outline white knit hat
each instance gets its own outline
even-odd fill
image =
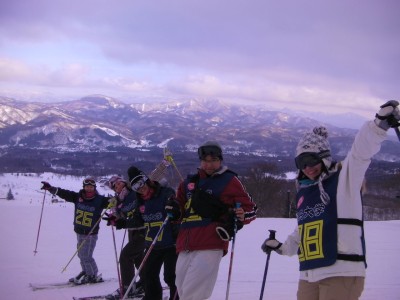
[[[328,135],[327,128],[320,126],[318,127],[314,127],[312,131],[305,134],[300,140],[297,146],[296,151],[296,157],[303,153],[317,153],[320,157],[325,165],[326,169],[329,169],[332,163],[332,159],[330,151],[330,145],[327,139]]]
[[[114,189],[116,183],[119,182],[124,182],[126,185],[127,183],[122,177],[118,176],[114,176],[116,175],[112,176],[108,181],[107,184],[110,189]]]

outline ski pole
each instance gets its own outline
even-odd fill
[[[400,142],[400,131],[399,127],[395,127],[394,129],[397,136]]]
[[[122,252],[124,245],[126,234],[128,230],[129,229],[125,229],[124,232],[124,233],[121,245],[120,254]],[[119,264],[119,259],[118,262]]]
[[[235,213],[234,220],[234,232],[232,240],[231,251],[230,262],[229,264],[228,279],[227,283],[226,298],[224,299],[228,300],[229,296],[230,285],[232,269],[234,253],[235,242],[236,238],[237,228],[237,217]],[[236,203],[236,208],[239,208],[241,204],[242,203]]]
[[[124,296],[123,295],[123,289],[121,277],[120,273],[119,262],[117,253],[116,242],[114,230],[114,226],[111,226],[113,239],[114,249],[116,262],[117,270],[118,279],[120,287],[120,297]]]
[[[400,130],[398,125],[397,127],[393,127],[395,132],[397,136],[399,141],[400,141]],[[395,100],[390,100],[394,102],[392,103],[397,106],[399,105],[399,102]]]
[[[388,124],[393,128],[397,136],[399,141],[400,141],[400,134],[399,123],[396,119],[392,113],[391,115],[382,117],[377,114],[376,117],[381,120],[387,120]],[[379,107],[382,108],[390,106],[393,108],[393,112],[399,105],[399,101],[395,100],[389,100],[384,104]]]
[[[171,155],[170,160],[170,161],[175,169],[175,170],[177,173],[181,181],[185,180],[184,179],[179,170],[176,164],[175,163],[175,162],[172,157]]]
[[[37,235],[36,243],[34,251],[34,255],[36,255],[37,251],[37,249],[39,237],[41,225],[43,212],[44,208],[45,199],[47,190],[44,191],[44,195],[43,197],[41,211],[39,223]]]
[[[260,298],[258,299],[262,300],[263,298],[264,291],[266,280],[268,269],[270,257],[272,250],[268,252],[266,262],[263,278],[262,286],[260,296]],[[268,239],[275,239],[275,235],[276,231],[274,230],[269,230],[270,234]]]
[[[122,299],[123,300],[127,299],[128,294],[135,282],[138,276],[149,256],[156,243],[159,236],[163,230],[167,223],[169,219],[169,216],[167,216],[163,222],[159,230],[154,238],[141,263],[135,275],[125,293]]]
[[[94,230],[97,227],[105,213],[106,213],[106,209],[101,215],[95,224],[89,232],[86,237],[81,243],[78,247],[77,249],[71,258],[66,265],[62,270],[61,273],[62,273],[66,270],[68,266],[71,262],[73,259],[77,254]]]

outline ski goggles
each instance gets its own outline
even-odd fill
[[[131,187],[133,191],[138,192],[146,183],[146,182],[149,178],[145,175],[138,175],[132,179],[130,183],[131,183]]]
[[[322,158],[324,158],[330,156],[329,151],[324,151],[319,153],[307,152],[303,153],[299,155],[295,158],[295,162],[296,166],[299,170],[303,170],[304,169],[308,166],[309,167],[313,167],[317,165],[322,162]]]
[[[217,157],[220,159],[222,159],[222,152],[220,148],[216,146],[203,146],[198,149],[198,151],[199,159],[201,160],[205,158],[205,157],[209,155],[213,157]]]
[[[83,182],[84,187],[85,185],[89,185],[96,186],[96,184],[95,180],[91,179],[84,179]]]

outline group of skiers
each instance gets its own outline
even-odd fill
[[[189,175],[180,184],[177,191],[165,184],[150,178],[135,166],[128,167],[127,180],[119,176],[112,176],[108,181],[108,186],[116,193],[112,198],[98,195],[95,179],[89,177],[83,180],[83,189],[78,192],[74,192],[55,187],[44,181],[42,189],[75,204],[74,229],[77,235],[78,255],[83,271],[69,280],[79,284],[97,282],[103,280],[97,275],[98,269],[93,255],[101,218],[117,229],[127,229],[128,241],[120,253],[120,266],[121,278],[120,287],[106,299],[118,299],[143,295],[143,300],[161,300],[163,292],[159,273],[164,268],[163,278],[170,290],[170,300],[201,300],[210,298],[215,285],[221,259],[228,251],[229,242],[233,239],[240,228],[256,219],[257,207],[236,174],[223,165],[223,150],[217,142],[209,141],[197,148],[200,165],[196,174]],[[296,149],[295,164],[298,170],[296,204],[298,223],[293,233],[281,244],[273,235],[262,243],[261,249],[270,256],[272,251],[284,255],[298,255],[300,267],[297,300],[359,299],[364,287],[366,264],[361,192],[363,180],[372,158],[380,149],[381,144],[386,138],[388,129],[400,127],[399,102],[392,100],[382,105],[374,120],[367,121],[356,135],[355,140],[346,158],[341,162],[333,161],[326,128],[316,127],[301,138]]]
[[[100,196],[95,188],[96,184],[93,178],[84,178],[83,187],[78,193],[51,186],[48,182],[42,182],[43,189],[67,201],[75,204],[74,228],[78,238],[78,256],[81,262],[82,272],[69,280],[78,284],[95,283],[102,280],[97,274],[98,269],[92,254],[97,240],[100,219],[106,220],[108,225],[113,226],[117,229],[128,229],[128,242],[121,251],[119,260],[121,279],[120,288],[108,295],[106,299],[121,299],[125,294],[129,297],[137,297],[142,294],[144,300],[161,300],[163,292],[160,277],[160,271],[163,266],[163,279],[169,288],[170,300],[179,299],[206,299],[211,296],[217,277],[220,261],[228,251],[229,242],[235,233],[234,228],[239,228],[255,219],[257,207],[235,173],[222,164],[223,160],[222,148],[217,142],[209,141],[198,148],[200,166],[196,174],[190,175],[180,183],[177,191],[165,184],[152,179],[133,165],[127,171],[128,180],[118,176],[112,176],[108,181],[108,185],[116,194],[112,197]],[[135,268],[139,273],[140,279],[136,281]]]

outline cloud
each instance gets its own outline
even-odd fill
[[[198,73],[185,76],[183,71],[176,79],[167,81],[161,85],[151,81],[142,80],[130,76],[120,77],[99,77],[94,75],[90,67],[78,64],[72,64],[50,69],[43,66],[28,66],[22,62],[9,59],[0,59],[0,66],[3,71],[0,81],[17,82],[31,87],[36,96],[40,95],[40,91],[46,96],[46,88],[57,94],[57,89],[68,96],[82,90],[88,93],[101,93],[115,95],[127,95],[139,97],[189,97],[194,95],[205,98],[217,98],[239,102],[256,103],[267,103],[273,108],[279,109],[283,107],[289,107],[293,109],[314,110],[317,105],[325,111],[335,112],[349,110],[353,105],[358,105],[358,112],[376,107],[378,99],[371,97],[359,97],[365,93],[361,85],[355,90],[354,83],[351,87],[340,81],[334,81],[329,78],[314,78],[309,74],[283,70],[278,70],[254,74],[248,78],[235,75]],[[304,78],[308,76],[311,83],[306,84]],[[9,89],[2,89],[8,93]],[[18,95],[23,95],[18,90]]]
[[[22,62],[11,59],[5,58],[1,58],[0,56],[0,80],[3,81],[21,80],[21,79],[29,77],[30,71],[29,67],[27,66]]]
[[[23,82],[49,89],[58,88],[83,93],[89,91],[97,93],[109,92],[113,96],[132,94],[138,96],[158,95],[168,97],[218,97],[243,101],[272,101],[278,105],[295,105],[347,110],[357,108],[359,98],[376,105],[382,99],[392,98],[399,94],[398,73],[400,66],[400,19],[398,15],[400,4],[397,0],[364,0],[361,6],[357,0],[321,1],[316,0],[286,1],[254,0],[250,1],[183,1],[173,0],[161,2],[121,0],[117,2],[90,0],[80,1],[17,0],[1,2],[0,7],[0,50],[1,64],[5,66],[0,75],[0,83]]]
[[[89,68],[78,64],[66,65],[59,69],[52,70],[47,66],[36,65],[32,66],[26,64],[22,61],[0,57],[0,68],[2,71],[0,74],[0,81],[16,81],[20,83],[56,86],[70,86],[83,85]]]

